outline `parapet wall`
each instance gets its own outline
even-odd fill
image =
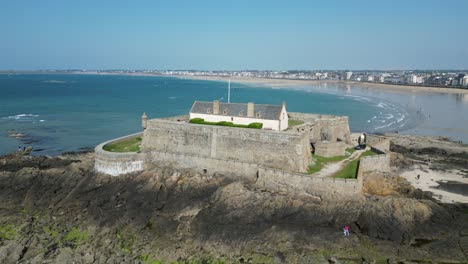
[[[270,167],[290,171],[302,172],[306,171],[311,161],[311,152],[307,134],[301,133],[240,128],[193,124],[159,119],[148,120],[146,131],[144,133],[142,145],[142,152],[157,152],[172,153],[190,156],[195,156],[213,159],[235,161],[248,163],[253,161],[260,166]]]
[[[382,154],[380,155],[370,156],[362,158],[361,159],[359,163],[358,176],[358,178],[363,176],[371,172],[390,172],[390,154]]]
[[[349,126],[349,121],[347,116],[337,116],[329,115],[309,114],[303,113],[289,112],[290,119],[299,120],[304,122],[304,124],[296,126],[290,129],[299,132],[309,132],[309,138],[311,143],[314,143],[326,140],[331,142],[339,140],[347,143],[351,143],[350,131]]]
[[[314,144],[315,149],[315,153],[313,154],[323,157],[329,157],[344,156],[345,154],[346,147],[344,142],[340,141],[338,142],[318,142]]]
[[[144,134],[142,133],[135,134],[112,140],[99,144],[95,149],[95,170],[98,172],[107,174],[113,176],[118,176],[124,174],[140,171],[144,169],[145,154],[141,153],[121,153],[105,151],[103,148],[108,143],[132,138],[136,137],[140,137]]]
[[[297,173],[293,173],[270,169],[260,168],[258,173],[258,177],[256,184],[258,187],[279,192],[283,192],[295,196],[306,194],[317,196],[324,198],[328,198],[353,195],[361,193],[361,186],[359,181],[355,179],[343,179],[323,177],[315,177],[311,175]]]
[[[379,135],[367,134],[366,137],[366,144],[372,147],[374,151],[382,153],[386,153],[390,152],[390,138],[388,137],[383,136]]]

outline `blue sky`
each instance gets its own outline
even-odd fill
[[[118,1],[52,1],[0,0],[0,69],[32,70],[37,69],[196,69],[219,70],[254,69],[384,69],[468,69],[468,0],[432,0],[344,1],[330,0],[324,1],[277,1],[271,0],[199,1]]]

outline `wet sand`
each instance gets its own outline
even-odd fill
[[[464,174],[457,170],[439,171],[433,170],[426,166],[420,165],[402,173],[401,176],[406,179],[416,188],[433,193],[434,198],[444,203],[468,203],[468,194],[467,190],[468,186],[468,179]]]

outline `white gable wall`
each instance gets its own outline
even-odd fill
[[[280,130],[282,131],[287,129],[288,127],[288,115],[285,106],[283,105],[280,115]]]

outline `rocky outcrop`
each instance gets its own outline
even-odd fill
[[[468,149],[466,145],[450,141],[446,138],[440,137],[426,137],[420,136],[401,135],[392,137],[390,145],[390,151],[402,154],[408,158],[435,163],[440,163],[453,168],[468,169]]]
[[[349,199],[323,199],[311,195],[293,196],[261,189],[243,182],[230,180],[220,175],[196,174],[186,171],[175,171],[169,168],[147,171],[114,178],[93,172],[93,153],[49,158],[17,155],[0,158],[0,263],[41,263],[45,262],[66,263],[147,263],[158,260],[163,262],[186,261],[210,263],[214,259],[237,263],[323,263],[329,261],[355,260],[359,263],[367,263],[373,260],[405,260],[430,259],[466,261],[466,233],[468,220],[467,207],[462,205],[452,206],[441,205],[430,200],[391,195],[383,197],[373,195],[348,197]],[[351,225],[351,236],[344,238],[340,229],[345,225]]]

